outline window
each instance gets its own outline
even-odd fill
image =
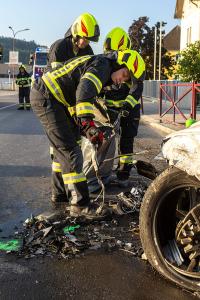
[[[47,62],[47,53],[37,52],[36,54],[35,65],[39,65],[46,66]]]

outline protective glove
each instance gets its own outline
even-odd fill
[[[102,131],[104,139],[107,140],[109,140],[113,134],[113,128],[112,128],[109,126],[103,126],[98,128]]]
[[[90,120],[81,120],[81,132],[89,139],[92,144],[98,145],[100,146],[102,144],[104,137],[103,133],[101,129],[95,126],[94,121]]]
[[[93,126],[89,128],[88,129],[86,132],[86,136],[90,141],[92,144],[100,146],[101,145],[102,145],[104,138],[103,132],[100,130],[101,129],[95,126]]]

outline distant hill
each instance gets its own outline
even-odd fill
[[[30,54],[31,54],[35,51],[36,47],[43,46],[43,45],[36,44],[35,41],[28,41],[17,39],[15,39],[15,51],[19,51],[19,62],[21,62],[24,64],[28,64],[29,62]],[[13,47],[13,38],[11,38],[0,36],[0,45],[4,46],[3,47],[3,58],[0,62],[0,63],[4,63],[9,61],[9,51],[12,51]]]

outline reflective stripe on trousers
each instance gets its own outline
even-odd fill
[[[67,115],[64,108],[55,99],[49,98],[47,106],[46,100],[40,92],[33,88],[31,92],[31,101],[33,110],[36,114],[44,127],[46,133],[50,143],[54,150],[55,161],[60,163],[61,167],[57,164],[54,165],[57,171],[62,170],[62,175],[66,175],[63,178],[65,182],[64,186],[67,196],[70,190],[70,195],[69,200],[74,204],[82,205],[86,205],[89,201],[89,193],[86,178],[82,172],[83,164],[83,160],[82,153],[80,148],[77,144],[76,137],[76,127],[71,117]],[[54,172],[52,173],[60,175],[60,172]],[[56,123],[55,120],[60,120]]]
[[[120,157],[120,164],[132,164],[133,162],[133,155],[124,155]]]

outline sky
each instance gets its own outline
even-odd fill
[[[173,18],[174,15],[176,0],[122,0],[102,0],[100,1],[88,0],[12,0],[8,1],[2,0],[0,10],[1,14],[0,21],[0,36],[11,37],[13,36],[11,30],[7,27],[11,25],[15,32],[25,28],[29,28],[29,31],[21,32],[16,35],[16,38],[23,39],[27,41],[33,40],[37,43],[44,45],[49,46],[56,40],[63,37],[68,28],[70,27],[73,22],[81,13],[88,12],[94,15],[100,25],[101,37],[98,43],[90,43],[95,53],[100,53],[103,46],[103,42],[106,35],[112,28],[118,26],[124,28],[127,32],[134,19],[135,20],[142,16],[146,16],[149,17],[149,26],[153,26],[158,21],[164,21],[168,23],[165,28],[166,34],[175,26],[179,24],[179,20]]]

